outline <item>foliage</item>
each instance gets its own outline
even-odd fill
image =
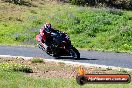
[[[100,6],[98,5],[103,4],[101,6],[105,5],[104,6],[114,7],[120,9],[130,9],[131,11],[132,7],[132,0],[69,0],[70,3],[77,5],[84,5],[82,6],[86,5],[95,6]]]
[[[44,62],[43,59],[34,58],[30,61],[33,63],[43,63]]]
[[[31,5],[30,0],[1,0],[3,1],[16,4],[21,5],[30,6],[31,8]]]
[[[31,73],[33,72],[31,68],[27,66],[19,64],[15,64],[7,63],[1,63],[0,65],[0,69],[6,71],[18,71],[22,72]]]

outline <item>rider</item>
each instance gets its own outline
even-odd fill
[[[44,25],[40,30],[40,34],[36,36],[36,40],[41,44],[42,44],[42,45],[48,53],[50,51],[50,47],[49,47],[51,44],[51,32],[55,31],[52,27],[50,23],[45,23]]]
[[[69,36],[65,33],[58,30],[54,30],[51,25],[50,23],[45,23],[44,25],[40,30],[40,34],[36,36],[36,40],[43,46],[48,53],[50,53],[51,49],[51,46],[50,48],[52,39],[51,34],[53,32],[57,32],[58,31],[62,33],[63,33],[64,37],[65,37],[65,41],[69,40]]]

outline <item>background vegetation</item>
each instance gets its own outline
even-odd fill
[[[99,7],[103,7],[101,6],[105,7],[108,7],[122,9],[132,10],[132,0],[50,0],[53,1],[58,1],[70,3],[74,5],[90,6]]]
[[[70,3],[78,5],[81,5],[85,6],[83,5],[92,6],[99,6],[112,7],[120,9],[127,9],[132,10],[132,0],[69,0]]]
[[[16,4],[15,0],[11,2],[5,2],[5,0],[1,0],[3,1],[0,1],[0,44],[5,45],[35,45],[36,43],[35,37],[39,32],[39,30],[44,23],[48,21],[52,23],[54,28],[55,28],[68,33],[74,46],[80,48],[85,48],[91,50],[100,50],[122,52],[132,52],[132,12],[130,11],[125,11],[117,9],[104,8],[96,8],[86,7],[71,5],[67,3],[59,3],[52,1],[54,2],[47,2],[47,0],[22,0],[24,4],[17,2]]]

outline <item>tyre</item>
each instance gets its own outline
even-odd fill
[[[80,54],[78,50],[74,47],[72,47],[70,51],[70,53],[73,58],[77,60],[80,59]]]
[[[53,56],[55,59],[59,59],[61,57],[59,55],[55,54],[53,54]]]

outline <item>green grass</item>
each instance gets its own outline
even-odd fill
[[[43,59],[34,58],[30,60],[32,61],[30,62],[35,63],[43,63],[44,62]]]
[[[127,52],[131,53],[132,51],[132,12],[130,11],[124,11],[113,9],[103,8],[99,8],[81,7],[68,4],[57,3],[53,2],[48,2],[40,0],[36,1],[33,1],[30,3],[36,6],[35,8],[34,6],[30,7],[22,5],[21,6],[9,3],[0,2],[0,12],[1,10],[0,17],[0,44],[3,45],[34,45],[36,44],[35,37],[39,32],[39,30],[43,24],[47,21],[51,22],[55,28],[68,33],[71,39],[72,43],[75,47],[88,49],[91,50],[113,51],[118,52]]]
[[[75,79],[69,79],[53,78],[43,78],[45,79],[40,78],[36,78],[24,76],[24,73],[11,72],[1,71],[0,72],[0,88],[103,88],[101,87],[106,88],[130,88],[132,87],[132,83],[128,84],[87,84],[83,86],[81,86],[77,84]]]

